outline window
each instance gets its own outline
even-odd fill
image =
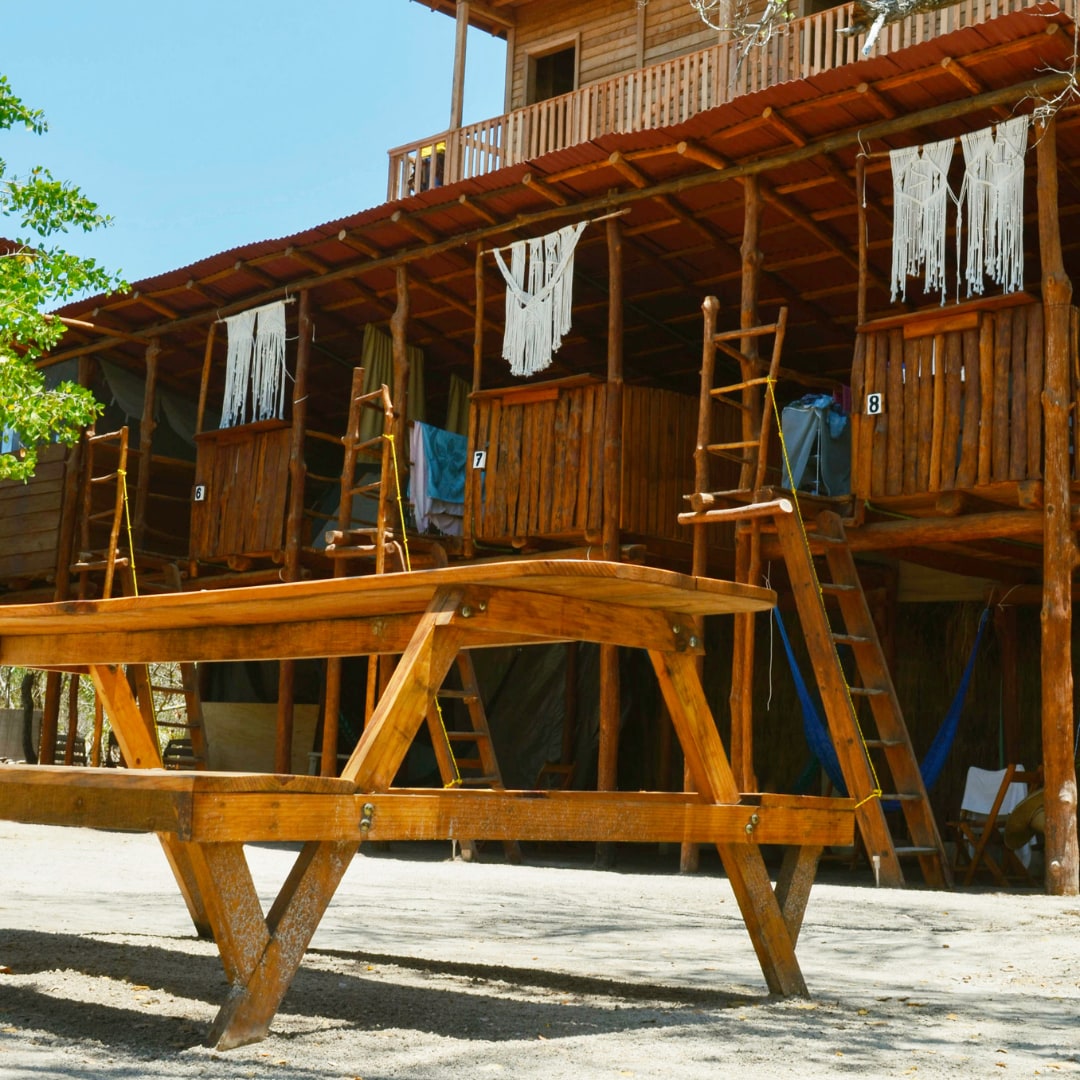
[[[542,101],[573,91],[577,84],[577,48],[575,43],[559,45],[553,50],[538,54],[530,54],[528,58],[528,77],[526,103],[531,104]]]

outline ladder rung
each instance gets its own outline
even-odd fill
[[[820,588],[823,593],[836,594],[841,594],[850,593],[858,591],[858,586],[848,584],[829,582],[819,582]]]
[[[116,480],[118,477],[118,473],[114,472],[112,473],[90,478],[90,484],[100,484]]]
[[[891,794],[882,794],[880,798],[882,802],[888,802],[895,801],[906,802],[921,801],[923,797],[917,794],[907,793],[900,794],[895,793]]]
[[[905,745],[904,740],[896,739],[888,739],[874,738],[872,739],[864,739],[864,744],[867,748],[876,749],[891,749],[891,748]]]
[[[106,520],[112,520],[115,516],[115,512],[111,510],[94,513],[88,516],[87,520],[91,522]]]
[[[437,697],[472,702],[478,700],[478,695],[473,691],[442,688],[438,693]]]
[[[768,384],[769,378],[764,376],[749,379],[738,383],[712,389],[710,392],[712,396],[718,398],[724,395],[738,390],[747,389],[756,386]]]
[[[760,439],[737,441],[707,445],[706,449],[710,452],[715,453],[728,450],[739,449],[753,447],[758,447],[760,443]]]
[[[932,846],[898,846],[893,848],[897,857],[908,857],[932,855],[937,857],[941,854],[938,849]]]
[[[474,777],[461,777],[461,786],[491,786],[495,784],[501,784],[499,777],[492,775]]]
[[[883,695],[888,692],[881,688],[848,686],[849,691],[853,696],[868,697],[873,697]]]
[[[447,739],[453,742],[472,742],[484,740],[490,741],[490,737],[487,733],[476,731],[446,731]]]
[[[714,342],[726,341],[746,337],[752,337],[763,336],[775,332],[778,328],[778,324],[774,323],[748,328],[721,332],[714,335],[713,338]]]
[[[107,560],[103,560],[91,562],[79,562],[71,565],[69,569],[73,572],[86,572],[106,569],[111,565],[115,567],[128,567],[128,558],[120,558],[115,560],[111,563]]]
[[[837,643],[852,646],[870,644],[873,643],[869,637],[849,634],[838,634],[834,633],[832,636],[833,641]]]

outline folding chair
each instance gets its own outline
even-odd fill
[[[1028,880],[1027,866],[1031,851],[1026,847],[1013,851],[1005,846],[1003,839],[1004,826],[1010,811],[1027,796],[1030,784],[1040,783],[1041,771],[1025,771],[1021,765],[1010,765],[1001,770],[987,770],[976,767],[969,767],[959,819],[948,824],[957,837],[953,871],[964,870],[963,885],[970,885],[981,865],[1000,886],[1008,886],[1010,878]]]

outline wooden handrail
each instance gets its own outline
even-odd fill
[[[725,42],[654,65],[633,70],[500,116],[413,142],[389,151],[388,201],[398,199],[526,161],[609,134],[636,132],[677,125],[708,109],[777,84],[810,77],[860,60],[865,33],[841,34],[855,22],[852,2],[788,22],[764,46],[744,52],[736,42]],[[962,0],[947,7],[916,13],[883,28],[871,53],[879,57],[991,19],[1041,5],[1035,0]],[[1079,0],[1059,0],[1058,6],[1075,19]]]

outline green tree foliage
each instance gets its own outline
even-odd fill
[[[0,214],[18,229],[18,239],[0,243],[0,427],[14,430],[24,448],[15,454],[0,454],[0,478],[25,479],[34,473],[38,445],[54,436],[70,446],[100,409],[88,390],[68,381],[48,390],[43,376],[34,366],[34,360],[56,344],[65,329],[60,321],[45,314],[45,309],[87,292],[106,292],[125,287],[122,281],[91,259],[77,257],[63,250],[55,238],[72,229],[89,232],[109,224],[109,219],[75,185],[55,179],[47,169],[34,166],[24,177],[10,174],[5,161],[0,157]],[[27,108],[13,92],[7,79],[0,74],[0,132],[22,127],[43,135],[46,125],[42,112]]]

